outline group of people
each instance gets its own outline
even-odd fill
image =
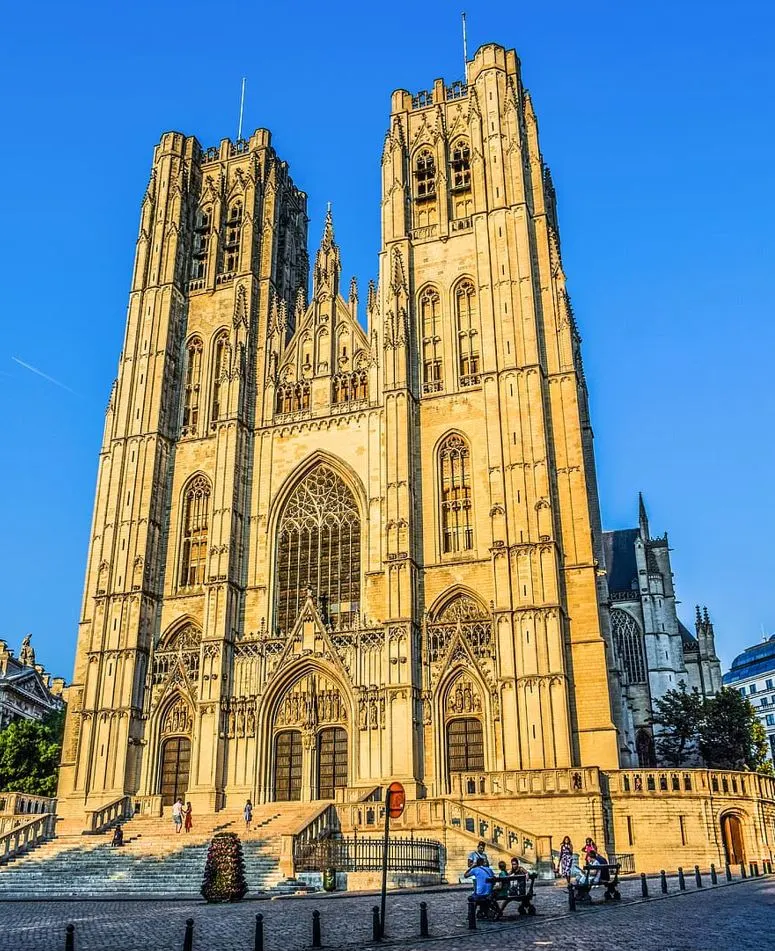
[[[527,872],[516,857],[512,858],[510,869],[505,861],[499,861],[497,873],[491,868],[489,859],[486,853],[486,844],[483,840],[478,843],[477,849],[469,854],[467,868],[463,876],[473,880],[473,890],[469,900],[477,904],[477,918],[485,917],[483,905],[489,900],[496,902],[501,913],[510,900],[524,895]]]
[[[172,807],[172,812],[171,812],[176,834],[180,834],[182,827],[187,834],[192,830],[192,806],[189,801],[184,805],[182,798],[178,797]]]
[[[578,886],[586,887],[600,883],[602,867],[607,866],[607,860],[599,851],[593,839],[587,836],[577,863],[571,838],[567,835],[563,838],[560,848],[557,870],[558,877],[564,877],[570,886],[572,878]],[[583,856],[583,868],[581,860]]]

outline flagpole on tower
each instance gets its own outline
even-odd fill
[[[464,66],[463,81],[466,82],[467,53],[467,42],[466,19],[466,13],[462,12],[462,32],[463,44]]]
[[[241,94],[240,103],[239,120],[237,137],[237,141],[242,139],[243,118],[246,80],[243,76],[241,87]]]

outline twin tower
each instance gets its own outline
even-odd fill
[[[60,812],[74,817],[126,795],[151,815],[183,795],[202,813],[253,801],[353,798],[395,778],[415,797],[445,795],[456,773],[619,765],[618,676],[612,660],[592,440],[577,331],[565,287],[553,187],[539,148],[536,119],[515,52],[490,44],[468,62],[466,80],[419,93],[395,92],[382,158],[382,239],[378,282],[360,303],[356,285],[345,288],[330,214],[310,269],[305,196],[274,151],[267,130],[204,151],[194,137],[165,133],[155,151],[150,182],[143,201],[124,343],[107,412],[60,782]]]

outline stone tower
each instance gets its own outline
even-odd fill
[[[358,320],[358,289],[353,281],[345,299],[332,215],[326,217],[308,296],[305,199],[273,152],[267,131],[203,152],[195,140],[172,132],[161,139],[143,206],[124,348],[108,409],[60,785],[60,808],[73,816],[126,795],[145,813],[156,814],[184,793],[199,813],[253,800],[309,800],[361,795],[390,779],[402,779],[411,797],[446,795],[456,774],[617,765],[618,675],[610,652],[592,441],[578,336],[564,283],[553,186],[539,149],[536,119],[513,51],[487,44],[468,65],[467,79],[418,94],[395,91],[383,155],[382,241],[378,285],[366,294],[365,331]]]

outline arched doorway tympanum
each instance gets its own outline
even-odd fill
[[[191,751],[191,743],[187,737],[176,736],[165,739],[162,749],[161,780],[162,805],[173,805],[178,798],[184,799],[188,790]]]
[[[743,829],[742,823],[739,817],[731,812],[722,816],[721,823],[722,836],[725,852],[726,862],[731,865],[745,864],[745,855]]]

